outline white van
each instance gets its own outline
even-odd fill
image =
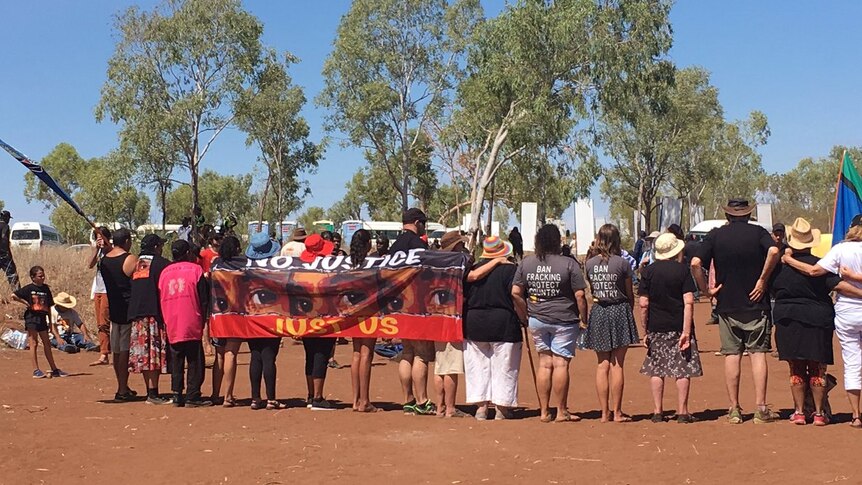
[[[35,222],[16,222],[11,226],[10,243],[11,248],[37,250],[44,245],[54,245],[59,246],[64,242],[58,231],[55,228]]]
[[[706,220],[697,224],[689,230],[689,234],[694,236],[695,240],[700,241],[712,230],[722,226],[723,226],[729,222],[725,219],[720,219],[716,220]],[[768,227],[764,224],[756,221],[750,220],[748,224],[759,225],[771,233],[771,227]]]

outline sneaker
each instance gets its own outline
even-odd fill
[[[42,371],[38,369],[37,369],[33,371],[33,373],[32,377],[35,379],[42,379],[47,377],[47,375]]]
[[[312,407],[312,403],[313,399],[312,396],[309,395],[306,400],[306,407],[307,409],[311,409]]]
[[[754,424],[760,424],[771,423],[776,421],[780,419],[780,416],[774,412],[767,406],[765,410],[760,410],[759,408],[755,411],[754,418]]]
[[[333,411],[337,409],[334,403],[328,400],[324,399],[314,399],[310,407],[311,411]]]
[[[826,415],[822,414],[814,414],[813,417],[813,422],[814,426],[825,426],[829,424],[830,422],[829,418]]]
[[[803,425],[807,424],[807,421],[805,416],[803,413],[795,412],[791,415],[790,420],[791,424],[799,425]]]
[[[404,404],[403,407],[403,411],[405,415],[413,415],[418,414],[416,408],[416,404],[417,404],[415,400],[411,400],[410,402]]]
[[[429,399],[424,403],[415,405],[416,414],[423,415],[431,415],[436,414],[436,407],[433,402]]]
[[[196,408],[201,407],[210,407],[214,404],[211,401],[202,399],[197,399],[193,400],[187,400],[185,404],[186,407]]]
[[[172,398],[171,401],[174,407],[184,407],[185,405],[185,401],[182,395],[177,393],[175,393]]]
[[[334,359],[332,359],[328,362],[327,366],[332,369],[340,369],[341,367],[339,363]]]
[[[58,368],[59,369],[53,369],[51,372],[51,377],[67,377],[70,375],[69,374],[63,371]]]
[[[731,424],[741,424],[743,421],[741,409],[742,408],[736,407],[729,410],[728,421]]]
[[[173,401],[170,399],[162,398],[157,396],[153,396],[151,397],[147,397],[146,402],[147,404],[158,405],[164,405],[169,404]]]

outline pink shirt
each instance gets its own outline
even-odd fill
[[[188,262],[178,262],[167,266],[163,271],[159,279],[160,302],[169,343],[202,340],[204,325],[198,291],[198,283],[203,275],[203,271],[200,265]]]

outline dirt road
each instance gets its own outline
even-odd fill
[[[33,380],[26,352],[3,350],[0,354],[0,483],[190,483],[280,484],[285,483],[497,484],[502,483],[862,483],[862,474],[857,467],[862,433],[847,426],[849,407],[840,384],[831,394],[831,403],[841,422],[825,428],[796,427],[788,423],[728,425],[723,418],[727,408],[722,358],[712,355],[718,346],[717,326],[705,326],[707,305],[698,304],[697,319],[705,376],[693,382],[691,407],[701,421],[691,425],[653,424],[647,419],[652,409],[648,379],[638,373],[644,354],[642,347],[629,349],[624,410],[637,420],[631,423],[599,423],[594,384],[595,358],[593,352],[580,352],[573,361],[569,409],[585,418],[580,423],[540,424],[526,354],[522,363],[519,419],[501,422],[402,415],[396,364],[380,359],[373,372],[372,388],[375,404],[389,411],[364,416],[346,409],[330,412],[312,412],[304,407],[303,349],[286,339],[279,357],[278,395],[292,407],[281,411],[252,411],[248,407],[191,409],[133,403],[109,404],[116,387],[110,367],[87,367],[94,354],[60,355],[60,366],[75,375],[66,379]],[[786,365],[770,357],[769,401],[788,415],[791,402]],[[350,402],[349,368],[330,371],[326,387],[328,398]],[[742,403],[749,416],[755,407],[748,360],[743,367]],[[248,398],[247,353],[241,354],[237,396]],[[337,360],[348,363],[350,346],[337,347]],[[675,392],[666,393],[667,410],[675,409]],[[144,390],[140,376],[132,376],[132,388]],[[163,393],[171,389],[168,376],[162,378]],[[841,380],[840,365],[829,370]]]

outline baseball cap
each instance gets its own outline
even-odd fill
[[[772,228],[772,233],[781,232],[786,233],[786,229],[784,224],[782,223],[775,223]]]
[[[427,221],[427,217],[421,209],[417,208],[411,208],[404,212],[402,218],[402,223],[408,224],[412,223],[416,221],[425,222]]]
[[[155,248],[160,244],[164,244],[165,240],[155,234],[148,234],[143,237],[140,245],[142,250],[151,250]]]
[[[172,243],[171,247],[171,251],[174,262],[185,258],[191,250],[191,245],[186,240],[178,239]]]

